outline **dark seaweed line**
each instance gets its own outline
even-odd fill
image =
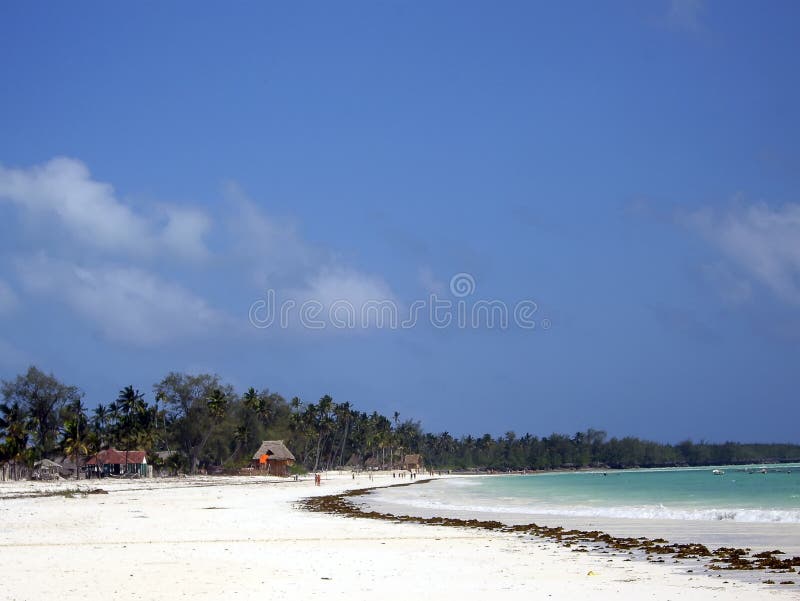
[[[308,511],[321,512],[349,517],[487,530],[509,533],[525,534],[557,542],[578,552],[589,552],[585,544],[595,544],[632,554],[638,551],[643,552],[649,561],[663,563],[665,556],[678,560],[707,559],[706,568],[713,570],[771,570],[784,573],[794,573],[800,564],[800,556],[785,558],[775,557],[784,554],[779,550],[767,551],[750,555],[750,549],[723,547],[712,550],[700,543],[670,543],[663,539],[616,537],[601,531],[566,530],[562,527],[541,526],[534,523],[519,525],[508,525],[498,521],[439,517],[428,518],[364,510],[349,499],[364,496],[381,487],[374,487],[303,499],[299,505]],[[417,482],[397,484],[385,488],[401,487],[426,483],[432,480],[421,480]],[[794,581],[786,580],[780,584],[794,584]]]

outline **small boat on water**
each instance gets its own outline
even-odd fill
[[[723,475],[725,474],[724,470],[719,469],[715,469],[711,471],[713,475]]]

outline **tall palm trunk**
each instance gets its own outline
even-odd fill
[[[237,455],[240,450],[242,446],[242,441],[238,441],[234,450],[225,461],[224,463],[228,463],[229,462]]]
[[[342,439],[342,443],[340,452],[339,457],[339,463],[338,461],[339,466],[343,466],[343,459],[348,432],[349,420],[345,422],[344,427],[344,431]]]
[[[76,470],[76,480],[80,480],[80,476],[79,455],[81,442],[80,441],[80,415],[78,418],[78,424],[76,430],[76,436],[77,446],[75,451],[74,458]]]
[[[322,439],[322,434],[320,433],[318,437],[316,452],[315,462],[313,471],[317,471],[319,463],[321,447]]]

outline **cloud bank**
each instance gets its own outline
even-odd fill
[[[123,253],[135,256],[169,253],[188,258],[204,257],[208,253],[202,239],[210,227],[210,220],[202,211],[170,206],[163,207],[161,219],[140,214],[117,198],[113,186],[93,179],[86,165],[72,158],[58,157],[40,165],[25,169],[0,167],[0,202],[12,203],[27,215],[40,220],[51,220],[77,243],[111,253]]]
[[[22,290],[31,297],[54,299],[111,340],[137,346],[154,346],[203,338],[240,336],[248,326],[247,307],[270,289],[299,303],[312,298],[326,306],[342,299],[358,306],[369,300],[396,300],[390,288],[381,277],[361,272],[332,251],[307,242],[293,223],[268,215],[233,183],[223,193],[223,218],[216,221],[199,205],[158,204],[151,207],[136,207],[119,196],[111,184],[95,180],[85,164],[73,158],[59,157],[29,168],[10,168],[0,165],[0,200],[25,218],[46,225],[34,236],[20,229],[14,244],[20,248],[11,261]],[[13,289],[0,278],[0,315],[20,304]],[[209,298],[222,296],[234,313],[215,307]],[[205,242],[213,237],[215,253]],[[219,294],[219,282],[225,282],[224,294]]]
[[[41,254],[16,260],[20,279],[28,292],[44,297],[58,299],[87,321],[94,323],[108,339],[146,346],[162,344],[177,339],[204,337],[209,333],[218,333],[229,320],[223,313],[210,307],[207,302],[176,283],[167,281],[148,271],[133,267],[111,266],[98,266],[86,267]]]
[[[763,202],[722,212],[705,209],[686,215],[684,221],[688,226],[700,234],[747,280],[757,282],[765,286],[778,298],[787,303],[800,304],[800,204],[790,204],[774,209]],[[749,297],[749,283],[737,279],[726,266],[717,265],[712,269],[714,277],[725,282],[725,287],[740,299]]]

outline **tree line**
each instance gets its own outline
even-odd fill
[[[68,457],[77,465],[101,449],[145,450],[154,468],[195,473],[201,469],[232,472],[247,464],[263,439],[283,439],[296,456],[299,470],[321,470],[344,466],[386,468],[397,467],[406,453],[421,453],[427,466],[437,469],[478,470],[543,470],[563,468],[607,467],[614,468],[728,464],[774,461],[800,460],[800,444],[693,443],[663,444],[633,437],[609,438],[604,431],[592,429],[572,435],[555,434],[545,437],[514,434],[452,437],[448,432],[426,433],[418,421],[361,410],[326,395],[311,404],[296,397],[288,400],[276,392],[251,388],[241,394],[214,374],[188,374],[173,372],[154,385],[150,396],[126,385],[114,399],[88,410],[82,391],[32,366],[24,373],[0,383],[0,463],[10,465],[12,477],[28,473],[36,461],[43,458]]]

